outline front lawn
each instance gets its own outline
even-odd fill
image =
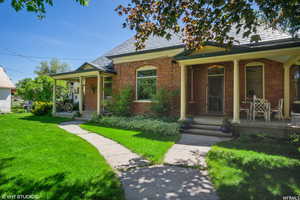
[[[110,167],[95,148],[77,136],[68,133],[56,126],[65,119],[49,117],[39,117],[28,114],[8,114],[0,116],[0,197],[5,198],[6,195],[38,195],[39,199],[51,199],[55,200],[60,199],[123,199],[123,192],[119,181]]]
[[[163,160],[165,154],[168,150],[175,142],[178,139],[179,135],[174,135],[170,136],[157,133],[148,133],[140,131],[128,130],[113,128],[103,127],[96,123],[89,123],[85,124],[82,124],[81,127],[90,131],[97,133],[113,140],[123,145],[134,152],[146,158],[154,163],[161,163]]]
[[[243,137],[236,140],[223,142],[217,144],[213,146],[211,151],[207,154],[207,159],[210,175],[214,185],[222,200],[232,199],[230,200],[251,199],[282,199],[283,196],[287,196],[300,195],[300,148],[283,141],[268,139]]]

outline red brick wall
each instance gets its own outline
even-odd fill
[[[207,71],[209,66],[216,65],[220,65],[224,66],[225,71],[224,72],[224,108],[224,112],[227,113],[232,113],[233,101],[233,65],[231,62],[225,62],[223,63],[216,63],[197,65],[192,66],[189,68],[188,77],[188,95],[189,93],[188,102],[188,113],[192,115],[197,115],[206,113],[207,107],[207,94],[208,80]],[[194,102],[191,101],[191,89],[190,91],[191,83],[191,68],[193,68],[194,72]]]
[[[188,105],[188,113],[192,115],[198,115],[206,112],[206,90],[208,78],[207,77],[207,68],[212,65],[216,64],[225,66],[225,77],[224,112],[225,114],[232,115],[233,109],[233,62],[224,62],[222,63],[215,63],[190,66],[188,70],[188,95],[187,99]],[[117,71],[117,75],[113,79],[113,88],[114,92],[118,92],[120,88],[127,86],[131,86],[135,94],[136,76],[136,70],[141,67],[149,65],[157,67],[157,87],[180,91],[180,66],[174,62],[169,58],[156,59],[118,64],[115,65],[115,70]],[[245,65],[250,62],[263,62],[265,65],[265,98],[270,101],[273,107],[277,106],[279,98],[283,98],[283,68],[281,63],[264,59],[258,59],[256,60],[245,60],[240,62],[240,101],[244,100],[245,94]],[[149,111],[150,103],[142,102],[133,102],[132,112],[136,114],[144,113]],[[174,100],[172,104],[173,106],[173,114],[179,115],[180,109],[180,96],[178,95]],[[194,68],[194,102],[191,101],[190,87],[191,85],[191,68]]]
[[[115,67],[117,74],[113,79],[113,91],[118,93],[120,89],[127,86],[131,86],[134,91],[134,97],[135,99],[136,81],[136,70],[141,67],[146,66],[152,66],[157,67],[157,88],[163,88],[174,91],[180,89],[180,69],[179,65],[175,63],[169,58],[158,58],[160,59],[155,59],[143,61],[132,62],[128,63],[116,64]],[[150,102],[133,102],[132,112],[135,114],[139,114],[144,113],[149,111]],[[179,115],[179,109],[180,97],[181,96],[177,95],[172,102],[173,112],[174,115]]]
[[[276,107],[280,98],[283,98],[283,74],[284,72],[282,63],[265,59],[256,59],[258,60],[253,60],[241,61],[240,64],[240,96],[241,100],[245,100],[245,68],[246,64],[250,63],[251,62],[259,62],[264,63],[265,87],[265,99],[266,99],[271,103],[272,107]]]
[[[85,88],[84,101],[85,110],[91,111],[95,111],[97,108],[97,79],[96,77],[92,77],[90,78],[86,78],[85,84]]]
[[[223,63],[215,63],[199,65],[196,65],[192,67],[194,70],[194,94],[195,102],[190,102],[191,94],[189,94],[188,101],[188,113],[194,115],[206,113],[207,99],[206,95],[207,81],[207,69],[208,67],[216,64],[224,66],[225,70],[225,79],[224,84],[225,89],[224,93],[224,114],[232,115],[233,111],[233,62],[225,62]],[[245,99],[245,67],[247,63],[254,62],[260,62],[264,63],[265,67],[265,98],[271,102],[272,107],[277,106],[279,99],[283,97],[283,68],[281,63],[275,61],[271,61],[266,59],[259,59],[257,60],[249,60],[241,61],[239,70],[240,72],[240,99],[241,101]],[[188,86],[190,87],[191,84],[190,79],[191,74],[190,69],[188,73],[189,77]],[[188,93],[190,93],[190,89],[188,89]]]

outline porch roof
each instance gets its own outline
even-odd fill
[[[300,39],[291,38],[287,39],[277,40],[262,42],[252,44],[248,44],[237,46],[233,46],[232,49],[228,50],[224,49],[223,51],[219,51],[207,53],[205,53],[191,54],[194,52],[190,51],[185,51],[175,56],[174,58],[179,61],[180,60],[184,60],[200,58],[204,58],[220,56],[229,55],[248,53],[255,52],[265,51],[270,50],[274,50],[291,48],[295,48],[300,47]]]
[[[83,63],[78,69],[68,72],[58,73],[56,74],[52,74],[51,77],[55,79],[75,79],[80,77],[81,76],[95,76],[100,72],[106,75],[112,74],[116,74],[114,70],[113,69],[112,65],[105,66],[101,66],[94,63],[88,62]]]

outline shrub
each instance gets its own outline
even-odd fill
[[[163,89],[158,89],[157,93],[154,95],[153,95],[152,99],[153,103],[151,105],[150,109],[153,113],[156,116],[161,117],[166,116],[170,116],[170,115],[172,108],[172,98],[177,95],[176,91],[171,91],[161,88]]]
[[[289,135],[289,141],[290,143],[295,145],[300,146],[300,134],[292,133],[294,134]]]
[[[34,115],[38,115],[38,116],[42,115],[46,115],[51,113],[52,109],[52,103],[48,102],[44,102],[36,101],[38,102],[34,102],[32,111],[31,111]]]
[[[90,122],[98,122],[99,121],[99,117],[101,117],[96,113],[98,112],[94,112],[93,111],[92,116],[90,120]]]
[[[130,116],[131,114],[131,107],[133,100],[133,92],[131,87],[126,87],[121,90],[119,95],[115,96],[114,99],[113,103],[111,105],[110,109],[113,114],[119,116]]]
[[[11,109],[13,113],[22,113],[26,112],[26,111],[23,106],[22,104],[14,102]]]
[[[103,126],[109,127],[126,129],[131,130],[136,130],[148,133],[156,133],[158,134],[171,136],[175,135],[179,135],[180,131],[180,124],[175,122],[172,123],[166,122],[159,120],[150,119],[143,117],[127,117],[109,116],[105,116],[98,119],[98,123]]]

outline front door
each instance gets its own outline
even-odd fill
[[[222,66],[215,65],[208,68],[208,80],[207,99],[207,109],[208,113],[223,113],[224,109],[224,103],[223,105],[224,99],[224,67]]]

